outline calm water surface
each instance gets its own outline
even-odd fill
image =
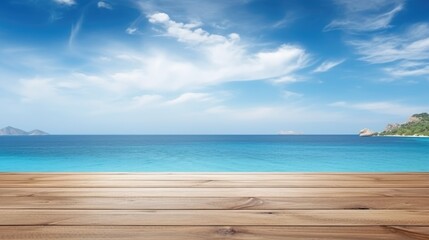
[[[311,135],[293,136],[271,135],[221,135],[171,136],[155,135],[131,136],[8,136],[0,137],[0,171],[28,172],[43,171],[68,172],[103,171],[116,172],[161,171],[206,171],[210,172],[225,171],[236,171],[241,172],[254,171],[319,172],[336,172],[340,171],[355,172],[363,171],[372,172],[429,171],[429,138],[409,138],[379,137],[365,138],[349,135]]]

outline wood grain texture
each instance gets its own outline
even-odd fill
[[[316,209],[344,209],[355,210],[378,209],[416,209],[429,210],[429,198],[419,197],[347,197],[343,198],[327,197],[294,198],[294,197],[273,198],[267,197],[215,197],[211,198],[205,197],[195,197],[191,198],[181,197],[121,197],[117,198],[113,197],[2,197],[0,200],[0,209],[89,209],[146,210],[162,210],[166,209],[179,210],[205,210],[226,210],[249,209],[261,210]]]
[[[39,225],[90,226],[94,225],[107,226],[125,226],[130,225],[139,226],[180,225],[196,226],[213,225],[252,225],[293,226],[357,226],[380,225],[404,225],[402,226],[424,225],[429,223],[429,210],[48,210],[20,210],[2,209],[0,212],[0,225]]]
[[[362,174],[356,173],[317,173],[313,174],[305,173],[252,173],[248,174],[244,173],[172,173],[168,174],[164,173],[133,173],[123,174],[117,173],[115,174],[97,173],[19,173],[0,173],[0,181],[40,181],[44,180],[49,181],[72,181],[76,180],[81,181],[131,181],[154,180],[158,181],[193,180],[219,180],[258,181],[292,180],[299,181],[363,181],[367,180],[372,181],[428,181],[429,177],[429,173],[399,173],[395,174],[389,173],[366,173]]]
[[[55,240],[103,240],[107,239],[112,240],[140,240],[144,239],[153,240],[288,240],[292,239],[345,240],[394,240],[429,239],[429,227],[382,226],[346,227],[296,227],[260,226],[106,226],[8,226],[0,226],[0,239],[27,240],[32,239]]]
[[[429,173],[239,173],[24,173],[0,173],[0,239],[140,239],[167,240],[184,239],[188,240],[213,239],[348,239],[429,239]]]
[[[120,181],[104,180],[17,180],[15,181],[0,181],[0,188],[26,188],[30,187],[45,188],[132,188],[262,188],[260,187],[269,188],[338,188],[385,188],[389,187],[400,188],[429,188],[429,181],[413,180],[402,181],[400,180],[351,180],[347,181],[337,180],[274,180],[146,180],[142,181],[138,180],[124,180]]]
[[[344,197],[429,197],[429,188],[0,188],[0,197],[5,197],[9,196],[13,197],[26,196],[50,196],[73,197],[337,197],[335,198]]]

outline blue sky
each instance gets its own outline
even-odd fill
[[[205,134],[273,134],[283,131],[309,134],[338,133],[355,133],[365,127],[381,131],[387,122],[404,122],[410,114],[429,111],[429,3],[425,0],[319,0],[299,1],[237,0],[201,1],[150,0],[94,1],[72,0],[12,0],[0,2],[0,106],[2,110],[0,125],[11,125],[28,130],[38,128],[54,133],[83,134]]]

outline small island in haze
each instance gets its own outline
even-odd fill
[[[372,136],[400,136],[429,137],[429,113],[421,113],[419,114],[415,114],[410,117],[406,122],[401,124],[397,123],[387,125],[384,131],[378,133],[366,128],[361,130],[358,134],[363,137]]]
[[[45,135],[49,135],[49,134],[43,131],[36,129],[28,132],[20,129],[9,126],[1,129],[0,130],[0,136],[28,136]]]

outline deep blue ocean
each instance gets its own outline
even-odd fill
[[[429,138],[373,137],[364,138],[352,135],[299,135],[295,136],[281,135],[130,135],[65,136],[55,135],[50,136],[8,136],[0,137],[0,172],[36,172],[40,171],[55,172],[85,172],[89,171],[128,172],[171,172],[175,171],[186,172],[215,172],[219,171],[234,172],[264,171],[273,172],[378,172],[429,171]]]

